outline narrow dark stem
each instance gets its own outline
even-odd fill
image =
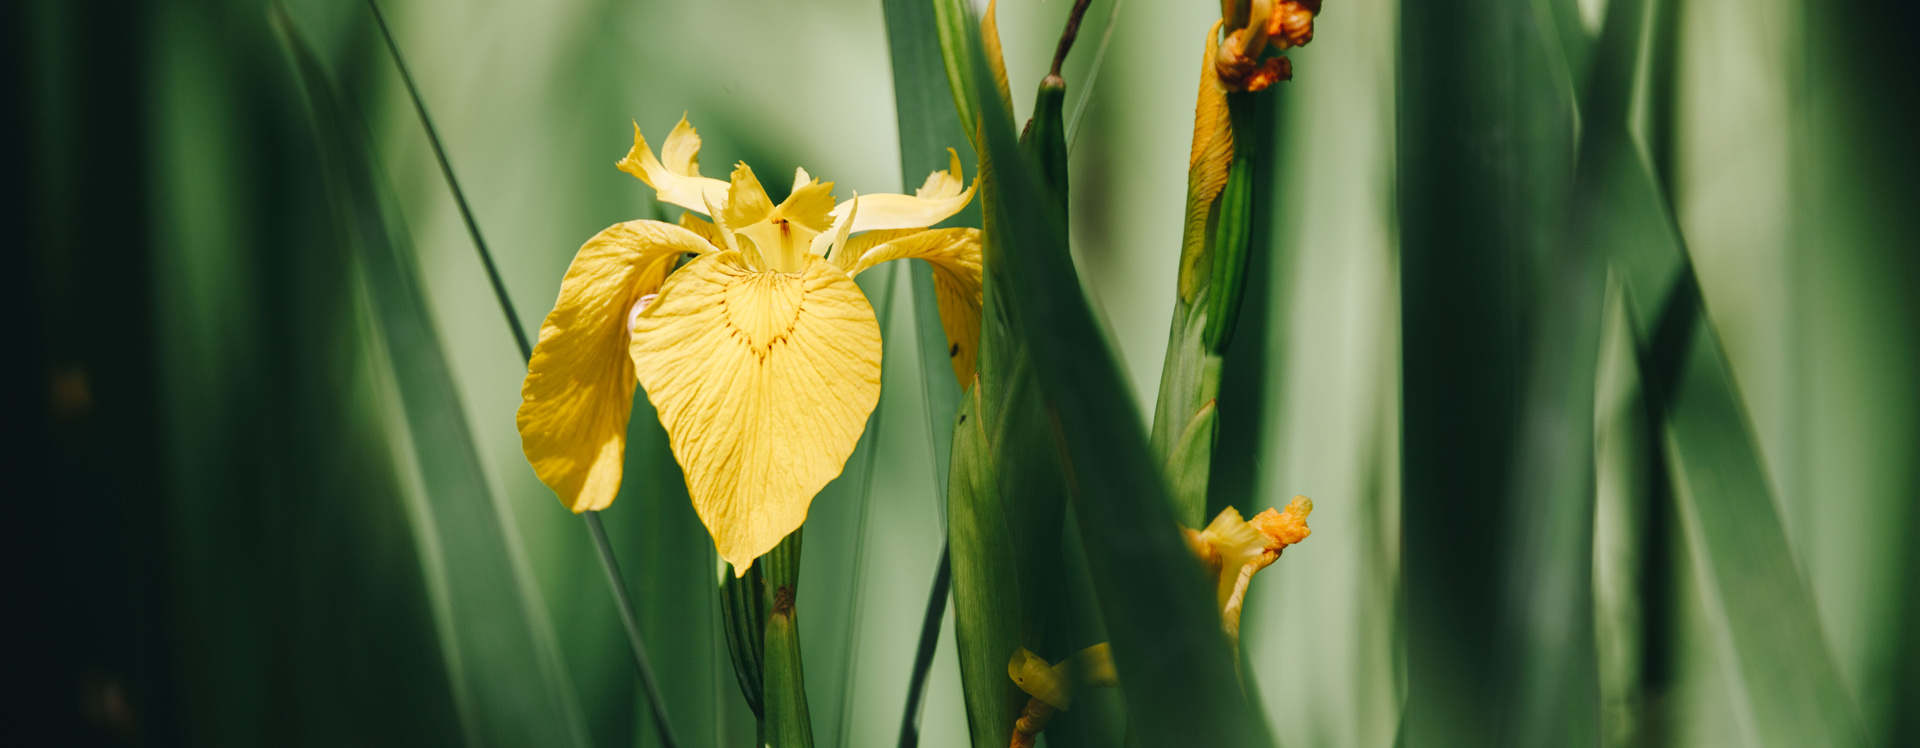
[[[929,596],[919,642],[912,668],[899,739],[899,748],[917,748],[919,740],[919,728],[927,682],[939,640],[951,583],[951,570],[948,547],[944,545]]]
[[[668,748],[677,748],[678,744],[667,718],[664,702],[651,668],[633,607],[611,546],[597,512],[589,511],[582,514],[593,540],[618,606],[641,681],[642,688],[654,715],[654,720],[662,745]]]
[[[404,83],[442,172],[489,278],[499,304],[524,360],[531,362],[532,347],[467,200],[455,176],[442,144],[395,39],[376,0],[367,1]],[[642,686],[649,703],[662,744],[667,748],[678,748],[659,689],[651,668],[638,625],[637,618],[615,555],[596,511],[585,511],[582,517],[594,541],[599,558],[614,594]]]
[[[1050,77],[1060,77],[1063,64],[1076,39],[1082,20],[1092,0],[1077,0],[1071,11],[1065,28],[1058,43],[1050,70]]]
[[[503,281],[461,188],[455,177],[437,132],[426,110],[421,96],[376,0],[367,0],[425,131],[437,161],[487,273],[499,304],[508,321],[523,358],[531,360],[532,347],[515,311]]]

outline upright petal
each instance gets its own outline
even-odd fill
[[[970,228],[951,228],[916,232],[876,246],[862,254],[849,274],[856,275],[880,263],[892,260],[917,258],[928,261],[932,266],[941,321],[948,338],[950,362],[957,378],[963,387],[972,379],[977,362],[982,304],[982,253],[979,230]],[[862,212],[866,209],[863,197]]]
[[[852,231],[857,233],[871,230],[924,228],[936,224],[957,213],[970,202],[978,185],[978,177],[962,191],[961,166],[957,155],[950,149],[950,170],[932,173],[914,196],[894,194],[861,195],[860,211],[853,221]],[[835,207],[831,214],[838,220],[844,220],[852,206],[850,200]]]
[[[747,267],[738,253],[728,252],[697,259],[669,278],[658,301],[638,317],[629,347],[638,376],[669,435],[672,450],[683,468],[697,513],[710,531],[721,557],[742,576],[753,561],[802,524],[813,496],[842,470],[879,398],[881,339],[872,309],[850,277],[825,261],[811,256],[801,273],[759,272]]]
[[[817,232],[826,232],[832,225],[830,213],[835,206],[832,198],[833,182],[821,182],[810,177],[804,169],[796,169],[795,183],[787,198],[778,206],[778,212],[786,219],[797,222]]]
[[[543,324],[523,387],[517,422],[525,454],[540,478],[575,512],[606,508],[613,500],[620,485],[625,437],[635,381],[631,360],[626,353],[630,313],[637,300],[658,290],[680,254],[713,252],[713,246],[692,231],[656,221],[630,221],[605,229],[582,246],[564,277],[556,305]]]
[[[726,192],[726,203],[719,206],[723,213],[721,217],[728,228],[736,232],[765,218],[774,209],[771,200],[747,163],[741,162],[736,165]]]
[[[634,126],[634,143],[626,157],[616,164],[618,168],[637,177],[656,189],[659,200],[704,213],[708,211],[707,201],[724,204],[727,194],[728,182],[699,176],[697,154],[701,141],[684,116],[668,137],[662,149],[665,163],[655,157],[636,122]]]

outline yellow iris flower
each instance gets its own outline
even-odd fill
[[[882,343],[874,312],[852,277],[887,260],[918,258],[931,262],[954,374],[970,381],[976,360],[981,302],[981,247],[976,228],[926,229],[966,207],[978,183],[963,190],[959,158],[952,154],[950,170],[934,172],[914,195],[866,195],[836,205],[830,183],[821,183],[800,169],[789,197],[775,206],[749,167],[739,163],[727,182],[699,175],[699,137],[683,116],[656,157],[636,125],[633,149],[617,165],[655,188],[659,199],[689,209],[678,225],[641,219],[609,226],[584,244],[564,276],[556,306],[544,321],[523,388],[517,420],[525,453],[540,478],[575,512],[604,509],[617,496],[634,386],[640,383],[657,410],[696,507],[720,554],[742,576],[752,563],[802,524],[813,496],[842,470],[879,398]]]

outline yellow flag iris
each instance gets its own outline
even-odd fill
[[[678,225],[640,219],[610,226],[583,244],[563,280],[557,304],[544,322],[523,388],[517,421],[525,453],[540,478],[575,512],[604,509],[617,495],[634,386],[641,385],[658,412],[696,508],[722,556],[739,574],[803,523],[812,497],[842,470],[879,398],[882,343],[874,312],[852,277],[887,260],[919,258],[931,263],[954,374],[970,381],[977,356],[981,299],[981,250],[977,229],[926,229],[963,209],[976,190],[963,184],[957,154],[947,171],[934,172],[914,195],[868,195],[835,204],[831,187],[798,170],[790,195],[776,206],[744,162],[724,181],[699,175],[697,132],[682,118],[655,156],[636,125],[633,149],[617,166],[653,186],[661,200],[689,209]]]

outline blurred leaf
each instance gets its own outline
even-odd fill
[[[1405,0],[1399,3],[1397,198],[1402,328],[1402,566],[1407,610],[1405,744],[1417,746],[1525,745],[1525,720],[1565,741],[1558,715],[1534,713],[1522,686],[1529,664],[1522,653],[1534,646],[1573,656],[1579,633],[1540,631],[1555,611],[1539,608],[1536,585],[1562,585],[1558,599],[1585,606],[1587,585],[1578,568],[1526,566],[1527,556],[1578,563],[1583,483],[1576,477],[1591,461],[1579,423],[1592,417],[1590,393],[1567,424],[1550,420],[1591,385],[1590,346],[1553,336],[1587,323],[1586,299],[1558,299],[1550,288],[1586,288],[1590,277],[1566,256],[1567,213],[1575,169],[1575,88],[1554,9],[1570,2],[1479,0],[1442,4]],[[1554,457],[1543,473],[1524,472],[1538,451]],[[1538,444],[1527,439],[1549,430],[1573,441]],[[1569,305],[1551,321],[1541,316],[1547,302]],[[1589,672],[1555,672],[1569,683],[1590,681]],[[1545,488],[1560,492],[1541,502],[1520,492]]]
[[[513,532],[487,483],[443,350],[421,294],[415,260],[405,230],[397,226],[380,182],[363,124],[338,94],[309,47],[282,8],[276,5],[271,15],[304,86],[321,149],[323,170],[343,238],[357,257],[372,322],[384,347],[417,468],[414,519],[463,726],[470,745],[586,744],[586,730],[568,688],[549,629]]]
[[[1733,381],[1725,353],[1708,317],[1691,264],[1646,160],[1618,186],[1616,209],[1609,214],[1607,243],[1626,284],[1630,314],[1640,346],[1641,381],[1664,418],[1667,456],[1673,468],[1682,523],[1704,581],[1708,607],[1724,630],[1747,708],[1741,712],[1751,736],[1766,746],[1866,746],[1857,713],[1832,658],[1814,603],[1788,539],[1761,462],[1751,423]]]
[[[1590,141],[1605,138],[1614,155],[1597,167],[1605,170],[1590,219],[1598,245],[1610,253],[1625,285],[1628,312],[1638,345],[1641,384],[1664,424],[1664,439],[1682,522],[1701,573],[1708,606],[1730,640],[1733,667],[1748,707],[1741,712],[1751,738],[1766,746],[1866,746],[1858,713],[1832,660],[1815,604],[1790,545],[1764,470],[1752,426],[1718,336],[1705,309],[1692,263],[1669,210],[1647,141],[1628,132],[1629,86],[1656,17],[1654,4],[1615,1],[1598,56],[1595,104],[1614,119],[1602,121]]]
[[[1164,481],[1150,456],[1138,410],[1083,296],[1068,252],[1063,218],[1052,205],[1035,169],[1021,157],[1010,115],[992,91],[974,89],[972,107],[983,114],[978,141],[990,175],[986,190],[989,308],[1005,308],[1011,332],[1026,344],[1042,403],[1036,412],[1047,416],[1057,452],[1067,470],[1066,493],[1072,501],[1129,707],[1129,725],[1146,745],[1269,745],[1265,726],[1242,696],[1219,620],[1197,564],[1186,549],[1168,506]],[[962,60],[973,67],[970,77],[949,73],[950,79],[980,80],[990,76],[975,33],[943,22],[943,46],[950,64]]]

